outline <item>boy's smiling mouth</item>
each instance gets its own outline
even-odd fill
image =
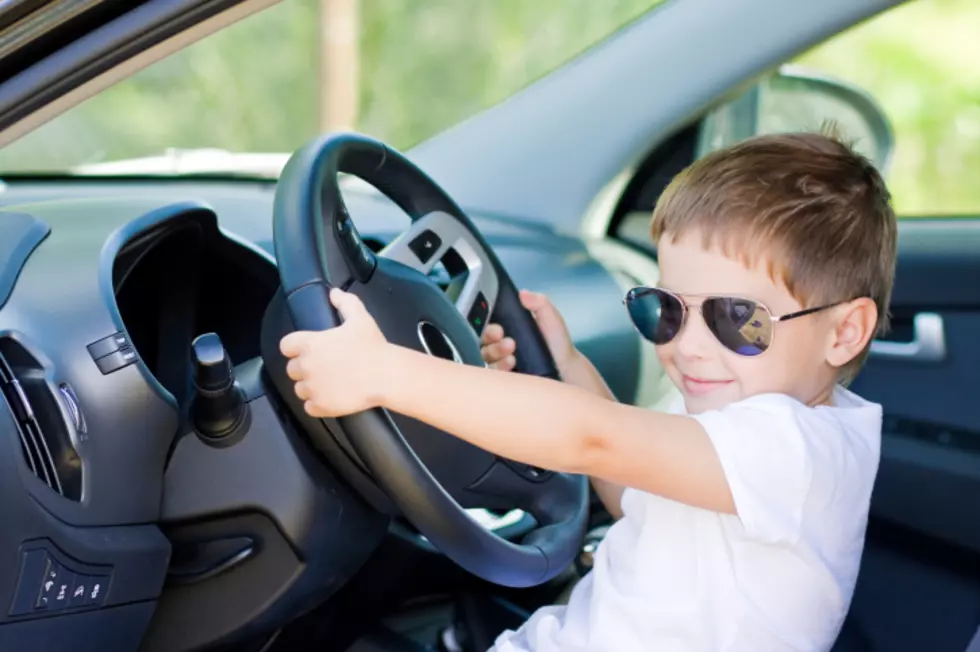
[[[682,377],[682,381],[685,392],[689,395],[695,396],[704,395],[723,387],[727,386],[733,382],[732,380],[715,380],[711,379],[694,377],[684,374]]]

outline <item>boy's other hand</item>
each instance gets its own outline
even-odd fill
[[[516,343],[512,338],[506,337],[503,327],[495,323],[490,323],[485,330],[481,339],[481,352],[483,360],[492,368],[507,371],[512,370],[516,364],[514,353],[516,349]]]
[[[535,318],[549,349],[560,372],[565,369],[576,353],[572,338],[560,313],[545,295],[522,289],[520,293],[521,303]],[[504,329],[497,323],[487,325],[482,338],[482,358],[493,368],[503,370],[512,370],[516,364],[516,342],[505,334]]]
[[[320,417],[343,416],[378,406],[380,402],[379,389],[384,373],[384,354],[388,348],[387,340],[372,317],[358,297],[335,288],[330,293],[331,302],[341,315],[343,322],[340,326],[320,332],[298,331],[285,336],[280,343],[281,352],[288,358],[287,374],[295,383],[294,390],[297,396],[305,402],[305,409],[311,416]]]

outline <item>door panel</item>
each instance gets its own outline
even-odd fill
[[[954,543],[980,550],[980,457],[980,235],[980,221],[967,219],[925,219],[900,221],[899,257],[892,302],[893,328],[886,337],[884,346],[878,345],[852,387],[859,394],[882,405],[885,413],[881,465],[871,513]],[[937,333],[928,329],[941,324],[943,356],[901,356],[893,353],[911,352],[916,336],[915,320],[919,314],[918,338],[934,339]]]

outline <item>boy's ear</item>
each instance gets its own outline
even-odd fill
[[[836,307],[834,315],[834,329],[831,334],[827,354],[827,362],[835,367],[842,367],[856,357],[863,351],[874,336],[878,318],[878,311],[875,302],[869,298],[859,298]]]

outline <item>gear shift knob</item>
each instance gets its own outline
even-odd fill
[[[191,407],[191,417],[196,431],[206,440],[213,442],[225,439],[236,432],[245,423],[248,413],[244,393],[235,382],[234,371],[229,357],[219,336],[213,332],[198,336],[192,343],[192,351],[194,370],[195,395]]]

